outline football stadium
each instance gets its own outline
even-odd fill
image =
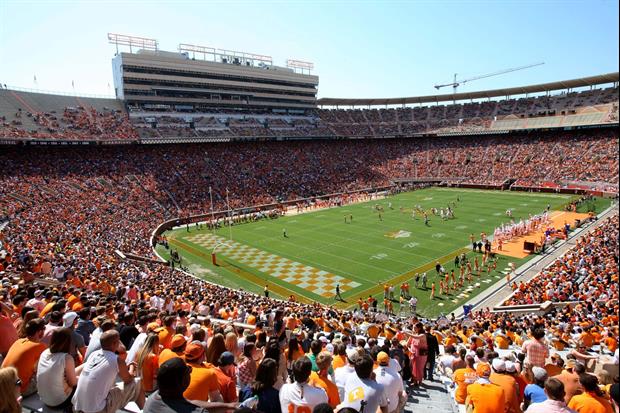
[[[225,32],[212,44],[186,41],[180,33],[166,40],[111,32],[96,34],[111,65],[107,97],[70,91],[50,92],[36,87],[0,85],[0,412],[78,412],[395,413],[434,410],[440,413],[619,412],[618,300],[619,228],[619,80],[617,49],[612,69],[536,81],[507,80],[510,72],[527,73],[549,63],[539,62],[471,76],[454,75],[452,82],[434,85],[434,93],[406,94],[411,79],[403,79],[401,96],[368,97],[362,84],[340,99],[323,90],[323,68],[346,69],[334,60],[316,62],[227,49]],[[491,79],[493,88],[471,85]]]

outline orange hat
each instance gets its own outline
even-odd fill
[[[180,347],[187,342],[184,336],[180,334],[175,334],[172,339],[171,342],[170,348],[174,349]]]
[[[154,331],[158,329],[160,327],[158,323],[154,322],[152,322],[147,325],[147,332]]]
[[[388,354],[382,351],[377,354],[377,362],[381,365],[388,365],[390,360],[390,358]]]
[[[491,373],[491,369],[488,363],[479,362],[476,368],[476,373],[478,377],[489,377]]]
[[[198,360],[204,353],[204,346],[199,342],[192,342],[186,347],[185,352],[185,358],[187,361],[191,361]]]

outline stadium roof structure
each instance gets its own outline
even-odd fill
[[[387,98],[322,98],[317,100],[317,106],[362,106],[385,105],[396,105],[434,103],[452,101],[480,99],[498,97],[504,97],[557,90],[591,86],[610,83],[617,84],[620,79],[619,72],[614,72],[600,75],[560,81],[517,87],[451,94],[432,95],[413,97]]]

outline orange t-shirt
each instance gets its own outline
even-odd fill
[[[22,382],[21,391],[24,392],[28,387],[30,381],[35,372],[35,369],[41,354],[47,347],[46,344],[34,342],[27,338],[16,340],[9,350],[6,357],[2,363],[2,367],[14,367],[18,370],[18,375]]]
[[[506,374],[502,374],[492,373],[489,379],[490,379],[491,383],[498,385],[504,390],[505,399],[508,413],[520,413],[521,411],[519,404],[518,397],[518,387],[514,378]]]
[[[220,392],[225,403],[230,403],[238,401],[236,386],[235,382],[222,371],[215,367],[214,371],[217,377]]]
[[[165,362],[173,358],[181,358],[185,357],[183,352],[176,353],[169,349],[163,349],[160,353],[158,358],[158,362],[160,366],[161,365]]]
[[[144,392],[150,392],[154,391],[155,387],[157,371],[159,366],[158,356],[152,353],[146,357],[142,366],[142,384]]]
[[[466,405],[474,405],[474,413],[494,413],[505,412],[506,408],[504,390],[499,386],[492,384],[473,383],[467,387],[467,394]]]
[[[0,354],[4,355],[8,352],[10,348],[13,344],[18,338],[17,330],[12,320],[7,316],[1,313],[0,314]]]
[[[39,317],[44,318],[46,314],[50,312],[52,308],[56,303],[57,302],[50,302],[48,303],[47,303],[41,312],[40,311]]]
[[[503,349],[508,349],[510,344],[509,338],[501,336],[497,336],[495,339],[496,345],[497,343],[498,348]]]
[[[474,383],[477,378],[476,371],[471,368],[467,367],[465,368],[457,369],[453,375],[453,379],[457,386],[455,393],[455,398],[456,402],[461,404],[465,403],[467,396],[467,389],[469,385]]]
[[[579,395],[573,396],[568,405],[568,407],[580,413],[613,413],[612,407],[609,401],[592,393],[587,392]]]
[[[326,393],[328,397],[328,404],[334,409],[340,402],[338,387],[326,377],[321,377],[318,373],[313,371],[310,376],[308,383],[312,386],[323,389]]]
[[[615,352],[618,346],[618,343],[616,339],[612,337],[607,337],[604,339],[604,343],[611,352]]]
[[[332,367],[335,371],[338,368],[345,366],[347,361],[346,360],[346,356],[335,355],[332,362]]]
[[[192,368],[190,383],[188,387],[183,394],[186,399],[191,400],[195,400],[208,401],[209,396],[209,392],[219,390],[219,385],[216,373],[213,368],[208,368],[204,365],[193,363],[188,363]]]

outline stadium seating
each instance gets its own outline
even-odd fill
[[[109,99],[94,99],[20,92],[11,90],[0,89],[0,138],[24,139],[83,140],[183,139],[210,136],[253,138],[294,137],[380,137],[409,136],[422,133],[469,133],[494,130],[542,128],[599,124],[618,121],[618,87],[565,94],[483,102],[392,109],[308,110],[303,114],[289,115],[271,113],[266,110],[246,110],[242,113],[228,109],[214,108],[202,113],[185,112],[181,114],[165,111],[155,111],[132,107],[127,115],[120,101]],[[128,115],[131,125],[126,121]]]

